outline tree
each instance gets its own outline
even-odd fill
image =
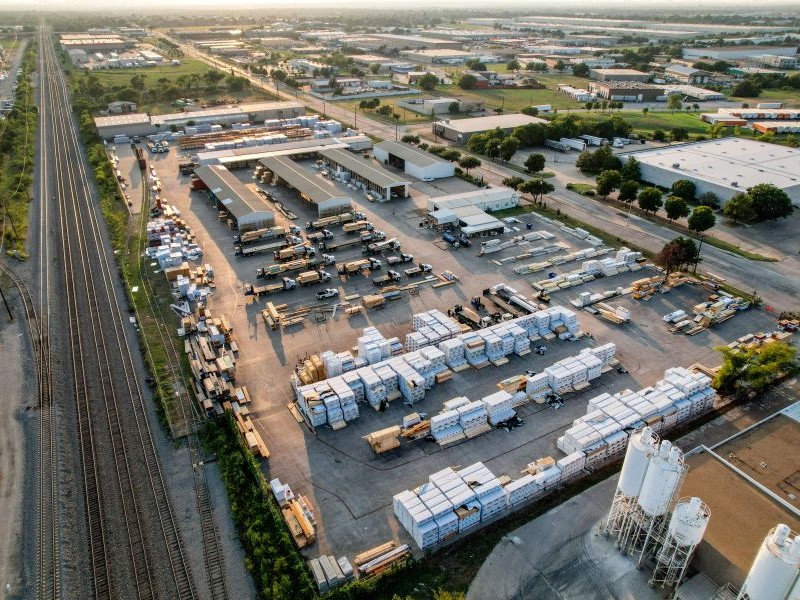
[[[402,142],[414,145],[418,145],[420,142],[420,138],[418,135],[410,134],[405,134],[401,139]]]
[[[626,162],[625,162],[620,170],[623,180],[628,180],[637,182],[641,181],[641,172],[640,163],[634,156],[630,156]]]
[[[639,184],[636,180],[624,179],[624,176],[623,179],[619,186],[618,200],[629,203],[637,198],[639,188]]]
[[[480,167],[482,163],[478,158],[470,155],[461,158],[458,162],[459,166],[464,169],[467,173],[474,168]]]
[[[521,67],[520,63],[516,60],[510,60],[506,65],[506,69],[509,71],[516,71],[521,69]]]
[[[646,212],[653,211],[651,212],[656,212],[663,204],[661,191],[657,188],[653,187],[646,187],[639,192],[638,199],[638,204],[640,208]]]
[[[371,63],[369,67],[370,71],[373,75],[377,75],[379,73],[381,66],[379,63]]]
[[[691,201],[694,199],[696,191],[696,184],[690,180],[684,179],[674,181],[671,187],[671,194],[681,198],[686,201]]]
[[[788,217],[793,211],[791,201],[785,192],[779,188],[771,184],[759,184],[746,190],[752,199],[753,208],[759,221],[772,220],[782,217]]]
[[[544,155],[536,153],[534,153],[527,158],[524,163],[525,168],[527,173],[536,173],[541,171],[545,168],[546,160]]]
[[[677,195],[673,195],[668,198],[664,204],[664,208],[668,218],[671,221],[680,218],[688,217],[691,211],[691,210],[685,199]]]
[[[502,185],[509,187],[513,189],[517,190],[521,184],[525,183],[526,180],[524,178],[517,176],[510,176],[512,177],[507,177],[502,180]]]
[[[670,94],[667,99],[667,108],[671,110],[673,113],[677,110],[680,110],[681,106],[682,106],[681,97],[679,94]]]
[[[713,211],[710,207],[702,206],[697,206],[689,217],[688,222],[689,229],[700,235],[700,247],[698,250],[698,257],[695,263],[695,273],[700,257],[700,251],[702,247],[703,239],[703,233],[714,226],[716,222],[716,218]]]
[[[600,173],[596,180],[596,192],[605,199],[613,191],[618,188],[622,181],[621,174],[616,170],[607,170]]]
[[[652,136],[653,140],[658,142],[662,142],[666,141],[666,135],[664,131],[659,129],[657,129],[653,131]]]
[[[719,197],[713,192],[708,191],[703,193],[698,196],[697,200],[698,204],[704,206],[708,206],[715,209],[719,207],[720,203],[719,201]]]
[[[455,114],[459,113],[460,109],[460,102],[456,101],[452,101],[448,106],[448,112],[451,114]]]
[[[748,389],[758,392],[775,382],[782,375],[791,375],[797,371],[797,348],[783,342],[773,342],[763,346],[746,350],[731,349],[726,346],[718,347],[723,356],[722,365],[715,377],[713,385],[722,392],[731,392],[739,388]]]
[[[530,193],[533,197],[534,201],[540,201],[544,195],[548,194],[554,191],[555,187],[548,182],[542,179],[532,179],[525,182],[518,187],[518,190],[523,193]]]
[[[392,107],[389,105],[381,105],[376,111],[376,113],[381,115],[385,117],[390,117],[392,114]]]
[[[453,148],[447,148],[439,153],[439,157],[445,160],[452,162],[458,161],[461,157],[461,152]]]
[[[469,73],[462,75],[459,81],[459,86],[461,89],[468,90],[474,89],[477,83],[477,78],[473,75]]]
[[[586,64],[582,63],[578,63],[573,65],[572,70],[572,75],[579,77],[589,77],[589,68]]]
[[[499,150],[500,156],[503,161],[506,162],[510,161],[510,160],[520,147],[520,143],[518,139],[512,136],[509,136],[502,140]]]
[[[748,78],[738,83],[732,90],[731,95],[737,97],[743,97],[754,98],[759,96],[761,92],[761,88],[755,80]]]
[[[723,208],[722,212],[725,216],[733,219],[735,223],[743,221],[750,221],[756,219],[756,213],[753,204],[753,200],[747,193],[737,193],[729,200]]]
[[[535,62],[533,61],[526,64],[526,70],[536,72],[547,72],[547,64],[544,62]]]
[[[427,91],[432,91],[436,86],[439,82],[439,78],[435,74],[431,73],[425,73],[417,82],[420,88]]]
[[[682,269],[687,266],[694,263],[697,253],[697,247],[694,241],[688,238],[678,237],[665,244],[656,259],[656,263],[666,270],[666,274]]]
[[[587,101],[584,105],[584,107],[587,111],[591,111],[594,105],[595,104],[591,101]]]
[[[689,136],[688,130],[685,128],[672,128],[670,131],[670,137],[671,141],[677,142],[686,140]]]
[[[563,61],[559,59],[555,64],[554,67],[557,71],[562,72],[566,69],[566,65]]]
[[[707,129],[710,139],[715,139],[720,138],[722,134],[725,126],[719,122],[708,125]]]
[[[649,109],[648,107],[644,107],[642,110],[642,112],[645,116],[646,115],[649,113]]]
[[[620,170],[622,166],[621,160],[613,154],[613,152],[609,146],[604,146],[595,151],[583,150],[576,161],[576,165],[581,172],[588,175],[598,173],[605,170]],[[569,135],[555,136],[556,137],[573,137]]]

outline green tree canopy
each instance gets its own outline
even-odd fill
[[[638,182],[641,181],[641,172],[640,163],[634,156],[630,156],[626,162],[625,162],[620,170],[620,172],[624,180],[629,180]]]
[[[471,169],[481,166],[481,161],[476,157],[469,155],[461,158],[458,162],[459,166],[464,169],[468,174]]]
[[[723,215],[734,220],[734,222],[751,221],[756,218],[756,213],[753,204],[753,200],[748,193],[738,193],[733,196],[725,205],[722,210]]]
[[[664,202],[664,208],[668,218],[670,221],[689,216],[691,210],[686,201],[681,196],[672,195]]]
[[[699,206],[694,209],[689,217],[688,224],[689,229],[699,234],[703,233],[714,226],[716,222],[716,218],[713,211],[710,207],[703,206]]]
[[[532,179],[525,182],[518,187],[518,190],[523,193],[530,193],[536,201],[545,195],[554,191],[554,186],[548,182],[542,179]]]
[[[753,208],[759,221],[776,219],[780,217],[786,217],[793,213],[793,207],[790,199],[784,191],[777,187],[771,184],[759,184],[747,189],[748,195],[752,198]]]
[[[687,201],[691,201],[694,199],[696,191],[696,186],[693,181],[685,179],[681,179],[674,181],[671,187],[671,192],[673,196],[677,196]]]
[[[459,81],[459,86],[461,89],[468,90],[474,89],[477,83],[477,78],[473,75],[469,73],[462,75]]]
[[[618,200],[628,203],[634,201],[637,197],[639,188],[639,184],[637,181],[628,179],[623,179],[619,186]]]
[[[646,212],[656,212],[663,204],[661,191],[657,188],[653,187],[646,187],[639,192],[638,201],[639,207]]]
[[[545,168],[546,160],[544,155],[538,153],[534,153],[527,158],[524,163],[525,168],[528,173],[536,173],[541,171]]]
[[[605,199],[612,191],[618,188],[622,181],[622,178],[619,171],[615,170],[606,170],[599,174],[596,180],[596,192]]]
[[[427,91],[431,91],[436,87],[439,82],[439,78],[435,74],[431,73],[425,73],[417,82],[420,88]]]
[[[665,244],[656,259],[656,263],[663,268],[668,274],[674,271],[683,269],[694,263],[697,259],[698,249],[693,239],[681,237],[676,238]]]

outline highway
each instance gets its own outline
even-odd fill
[[[37,289],[42,326],[54,348],[49,356],[58,358],[58,367],[42,367],[54,388],[63,442],[52,465],[48,454],[41,458],[41,474],[56,473],[57,489],[53,494],[47,485],[40,484],[37,577],[39,598],[60,598],[65,590],[79,598],[198,598],[193,576],[188,566],[180,528],[165,482],[154,441],[152,417],[140,385],[141,360],[113,256],[71,110],[66,82],[47,31],[40,31],[39,89],[41,133],[37,186],[40,229],[34,260],[38,266]]]
[[[700,272],[709,272],[724,278],[728,283],[746,292],[754,291],[778,312],[785,310],[796,310],[800,287],[800,281],[793,261],[773,263],[752,261],[725,250],[703,244]],[[650,251],[658,252],[664,244],[677,236],[675,232],[638,216],[624,214],[615,209],[567,190],[561,183],[552,179],[557,191],[547,197],[549,205],[573,217],[592,224],[619,238],[623,245],[626,240]],[[252,85],[270,92],[285,100],[297,100],[319,112],[346,123],[354,123],[354,114],[330,102],[325,102],[301,91],[290,89],[275,82],[268,86],[261,76],[254,76],[238,68],[233,68],[236,73],[247,78]],[[361,113],[357,118],[360,129],[372,136],[384,139],[400,138],[407,132],[406,127],[384,123]],[[484,166],[473,170],[473,174],[480,176],[491,186],[501,186],[503,178],[520,175],[520,173],[481,157]],[[232,66],[174,39],[161,35],[172,43],[176,43],[186,55],[204,61],[208,64],[229,72]],[[416,125],[408,131],[423,132],[423,126]]]

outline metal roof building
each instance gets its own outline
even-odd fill
[[[153,126],[148,115],[143,113],[129,113],[110,116],[98,117],[94,119],[98,134],[101,138],[108,139],[112,138],[118,135],[133,136],[137,136],[150,135],[156,133],[157,129]]]
[[[380,167],[376,166],[364,157],[355,155],[345,150],[335,148],[322,150],[319,155],[332,167],[340,178],[366,190],[378,193],[382,199],[387,201],[399,197],[407,197],[409,182],[400,178]]]
[[[455,176],[455,163],[444,160],[428,152],[407,144],[391,141],[384,141],[375,145],[373,149],[375,158],[384,163],[403,170],[408,174],[424,181]]]
[[[531,124],[545,124],[547,120],[518,113],[510,113],[490,116],[453,120],[435,121],[432,126],[434,134],[457,143],[465,144],[473,134],[484,133],[498,128],[509,134],[515,127]]]
[[[695,183],[698,195],[707,192],[715,193],[723,204],[737,193],[743,192],[756,184],[771,183],[786,192],[795,206],[800,206],[800,150],[773,144],[738,138],[718,139],[620,154],[623,161],[633,155],[640,163],[642,180],[669,189],[673,182],[680,179],[687,179]]]
[[[488,232],[498,232],[503,230],[504,224],[486,212],[514,207],[519,204],[519,194],[511,188],[505,187],[498,188],[485,188],[469,192],[429,198],[427,205],[428,217],[432,218],[438,226],[447,225],[456,225],[461,227],[462,232],[469,236],[477,235]]]
[[[305,107],[297,102],[264,102],[260,103],[251,103],[187,112],[183,112],[152,116],[150,120],[155,127],[168,129],[170,125],[183,126],[192,121],[198,124],[203,123],[228,124],[243,122],[262,122],[268,119],[285,119],[305,114]]]
[[[228,213],[229,217],[240,231],[245,231],[267,227],[274,225],[274,214],[259,196],[221,165],[207,165],[196,168],[195,173],[208,187],[209,196],[215,203],[219,209]]]
[[[323,179],[322,175],[308,172],[300,165],[286,156],[273,156],[262,159],[260,162],[267,170],[273,174],[278,183],[286,185],[297,190],[301,197],[317,206],[319,216],[324,217],[342,213],[352,209],[352,199],[343,193],[334,185]]]

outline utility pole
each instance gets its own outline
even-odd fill
[[[13,314],[11,312],[5,296],[3,292],[2,287],[0,287],[0,298],[1,296],[6,309],[9,316],[10,320],[14,320]]]

